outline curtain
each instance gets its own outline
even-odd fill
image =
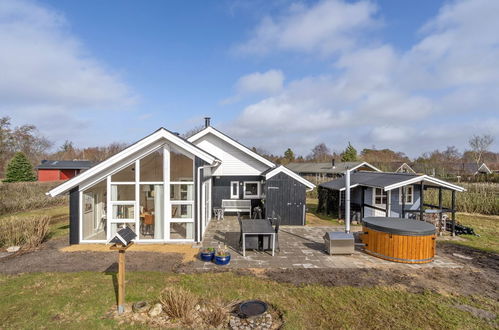
[[[155,217],[154,226],[154,239],[162,239],[163,237],[164,216],[163,212],[164,208],[163,185],[154,185],[154,213]]]

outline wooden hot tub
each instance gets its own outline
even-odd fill
[[[427,263],[433,261],[435,254],[436,243],[435,226],[429,223],[417,220],[411,220],[398,218],[382,217],[367,217],[363,219],[363,233],[361,236],[362,241],[365,245],[365,251],[369,254],[387,260],[404,263]]]

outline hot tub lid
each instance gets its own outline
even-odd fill
[[[362,220],[364,226],[371,229],[383,232],[388,233],[406,236],[424,236],[431,235],[435,234],[436,230],[434,225],[430,223],[422,221],[405,219],[390,217],[367,217]]]

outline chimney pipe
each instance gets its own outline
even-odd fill
[[[210,125],[211,118],[210,117],[206,117],[204,118],[205,122],[205,128],[209,127]]]

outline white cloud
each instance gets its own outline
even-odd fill
[[[39,125],[42,131],[50,136],[53,133],[49,124],[40,119],[36,114],[43,113],[45,117],[53,119],[64,113],[67,120],[60,131],[68,127],[82,129],[78,116],[92,110],[115,109],[133,104],[137,99],[117,74],[113,73],[89,54],[81,42],[70,33],[68,23],[62,14],[30,1],[14,1],[6,0],[0,2],[0,101],[0,114],[12,116],[16,123],[33,123]]]
[[[475,121],[498,122],[499,94],[499,35],[493,31],[499,31],[499,21],[493,13],[499,13],[499,2],[477,0],[472,1],[456,1],[441,8],[440,12],[420,30],[421,40],[405,51],[396,51],[392,45],[361,45],[362,36],[352,40],[350,45],[344,47],[339,55],[329,57],[330,63],[324,64],[324,74],[320,76],[311,76],[289,81],[280,92],[247,106],[234,124],[234,133],[249,139],[264,133],[269,140],[285,131],[299,147],[301,139],[315,133],[318,141],[324,141],[334,145],[344,145],[348,139],[367,148],[373,145],[390,146],[414,155],[427,151],[421,148],[441,148],[448,144],[454,144],[464,150],[469,135],[476,133],[498,134],[491,125],[477,125]],[[292,15],[288,13],[288,20],[267,18],[269,22],[279,21],[279,31],[314,28],[312,22],[304,19],[289,19]],[[324,34],[325,43],[351,36],[345,29],[337,29],[335,34]],[[316,7],[300,7],[294,15],[309,17],[315,15]],[[334,6],[368,6],[363,2],[343,4],[334,1]],[[375,11],[371,9],[362,21],[373,22]],[[307,53],[315,47],[294,47],[296,52]],[[310,150],[297,150],[305,153]]]
[[[265,72],[256,72],[245,75],[239,78],[235,85],[235,95],[222,101],[222,104],[227,104],[239,101],[246,96],[252,95],[265,96],[274,94],[282,90],[285,77],[281,70],[269,70]]]
[[[284,50],[314,52],[318,51],[324,54],[328,54],[353,47],[360,31],[370,28],[378,24],[373,17],[378,8],[369,1],[361,1],[354,3],[349,3],[337,0],[323,0],[309,7],[300,3],[293,3],[284,14],[275,17],[265,16],[254,30],[250,39],[236,48],[240,53],[259,54],[266,54],[273,50]]]

